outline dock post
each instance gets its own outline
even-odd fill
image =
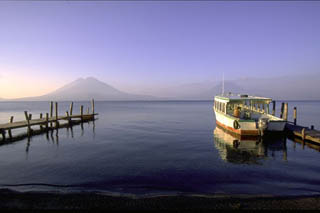
[[[72,101],[70,105],[69,112],[70,116],[72,116],[73,108],[73,103]]]
[[[48,129],[49,117],[49,113],[46,113],[46,119],[45,117],[46,121],[46,129]]]
[[[281,105],[280,118],[284,118],[283,117],[284,103],[285,102],[282,102]]]
[[[272,111],[272,115],[275,116],[276,102],[277,101],[272,101],[273,105]]]
[[[41,114],[40,112],[40,118],[42,121],[43,116],[42,112]],[[40,124],[40,129],[43,130],[43,126],[41,125]]]
[[[55,120],[56,118],[55,127],[58,128],[59,127],[58,116],[58,104],[59,103],[55,102]]]
[[[29,120],[32,120],[32,114],[29,114]]]
[[[283,118],[286,122],[288,118],[288,103],[285,103],[284,106]]]
[[[68,119],[68,123],[70,126],[71,121],[68,111],[66,111],[67,121]]]
[[[294,121],[294,125],[298,124],[297,123],[297,107],[294,107],[293,116]]]
[[[31,134],[31,130],[32,132],[30,124],[30,119],[29,121],[30,116],[28,116],[28,112],[26,111],[24,111],[25,116],[27,123],[28,132],[27,133],[29,137]]]
[[[81,121],[83,121],[83,105],[80,106],[80,111]]]
[[[50,105],[50,118],[53,118],[53,103],[51,100]],[[52,127],[52,122],[50,122],[50,126]]]
[[[92,108],[92,113],[94,116],[95,112],[95,107],[94,100],[93,98],[91,102]]]
[[[10,128],[8,131],[8,134],[11,141],[12,138],[12,133]],[[9,120],[10,123],[13,123],[14,116],[11,116]]]
[[[5,131],[3,128],[1,131],[2,137],[2,141],[5,141],[6,140]]]
[[[301,132],[301,136],[303,141],[305,140],[305,128],[303,128]]]

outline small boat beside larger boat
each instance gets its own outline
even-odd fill
[[[280,132],[284,131],[286,121],[273,115],[269,114],[269,105],[272,101],[272,98],[257,97],[245,95],[235,95],[229,94],[227,95],[223,95],[215,96],[213,109],[215,113],[217,125],[227,130],[240,135],[244,135],[257,136],[262,135],[266,132]]]

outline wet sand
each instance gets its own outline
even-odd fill
[[[223,209],[270,209],[320,209],[320,196],[272,197],[267,197],[259,196],[255,197],[227,196],[202,196],[198,195],[190,196],[159,196],[144,198],[140,198],[116,196],[105,195],[96,193],[69,193],[35,192],[18,192],[5,189],[0,189],[0,209],[99,209],[122,210],[143,210],[147,211],[168,210],[200,210]]]

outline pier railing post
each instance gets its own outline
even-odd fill
[[[294,121],[294,125],[297,125],[297,107],[294,107],[293,116]]]

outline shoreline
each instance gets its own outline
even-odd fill
[[[165,210],[195,210],[199,209],[203,210],[220,209],[277,209],[320,209],[320,195],[285,196],[279,196],[259,195],[255,196],[235,195],[201,195],[197,194],[191,195],[158,195],[147,197],[140,197],[117,195],[108,195],[95,192],[69,192],[71,193],[33,191],[23,192],[14,191],[9,189],[0,189],[0,209],[57,209],[99,209],[122,210],[144,210],[148,211]]]

